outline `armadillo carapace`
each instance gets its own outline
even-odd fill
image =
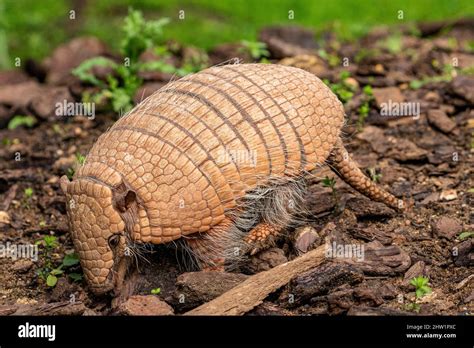
[[[237,250],[235,246],[261,241],[280,230],[290,221],[295,205],[290,202],[302,203],[305,178],[319,166],[329,162],[338,175],[361,193],[396,208],[397,200],[365,177],[348,155],[340,139],[340,130],[344,121],[343,106],[334,94],[316,76],[297,68],[268,64],[242,64],[213,67],[170,83],[152,95],[119,120],[97,140],[71,182],[62,177],[61,186],[67,197],[67,208],[74,245],[80,257],[86,279],[94,293],[104,293],[121,285],[132,257],[126,257],[140,243],[158,244],[182,239],[202,266],[215,265]]]

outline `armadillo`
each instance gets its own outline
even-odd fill
[[[60,184],[67,198],[67,211],[72,239],[90,289],[99,295],[121,288],[138,245],[166,243],[180,239],[192,253],[199,267],[213,269],[235,255],[243,253],[246,245],[266,239],[284,228],[301,205],[308,179],[320,166],[327,164],[346,182],[362,194],[396,209],[404,208],[402,202],[367,178],[346,151],[340,137],[345,115],[343,105],[327,86],[313,74],[297,68],[273,64],[235,64],[209,68],[169,83],[142,102],[100,136],[86,157],[84,165],[76,171],[72,181],[62,176]]]

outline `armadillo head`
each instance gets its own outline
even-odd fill
[[[129,266],[130,259],[127,255],[128,230],[126,232],[127,222],[127,208],[134,202],[135,194],[131,191],[117,193],[115,189],[101,182],[90,179],[76,179],[70,182],[64,175],[60,182],[61,187],[67,198],[67,211],[72,239],[76,250],[79,255],[85,278],[92,292],[98,295],[114,290],[119,291]]]

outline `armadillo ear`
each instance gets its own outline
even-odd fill
[[[114,194],[113,198],[115,207],[122,213],[127,211],[136,205],[137,201],[137,196],[135,192],[127,187],[123,183],[114,189]]]
[[[64,175],[60,178],[59,183],[61,188],[64,194],[68,193],[67,192],[67,186],[68,186],[70,182],[66,175]]]

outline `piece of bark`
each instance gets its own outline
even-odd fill
[[[59,302],[30,306],[32,305],[21,305],[18,309],[13,315],[19,315],[48,316],[57,315],[61,316],[74,315],[82,315],[86,308],[84,304],[80,300],[72,303],[69,301],[63,301]]]
[[[246,313],[263,302],[267,296],[289,282],[293,278],[298,275],[323,263],[325,259],[326,245],[322,245],[300,257],[271,269],[252,276],[245,281],[219,297],[188,312],[184,315],[241,315]]]
[[[414,315],[413,313],[387,308],[374,307],[358,306],[353,306],[347,313],[347,315],[352,316],[387,316]]]
[[[326,263],[294,278],[290,283],[291,287],[290,292],[295,296],[295,302],[300,303],[313,297],[326,294],[332,290],[344,284],[354,285],[363,281],[364,277],[362,272],[351,265],[331,263]]]

